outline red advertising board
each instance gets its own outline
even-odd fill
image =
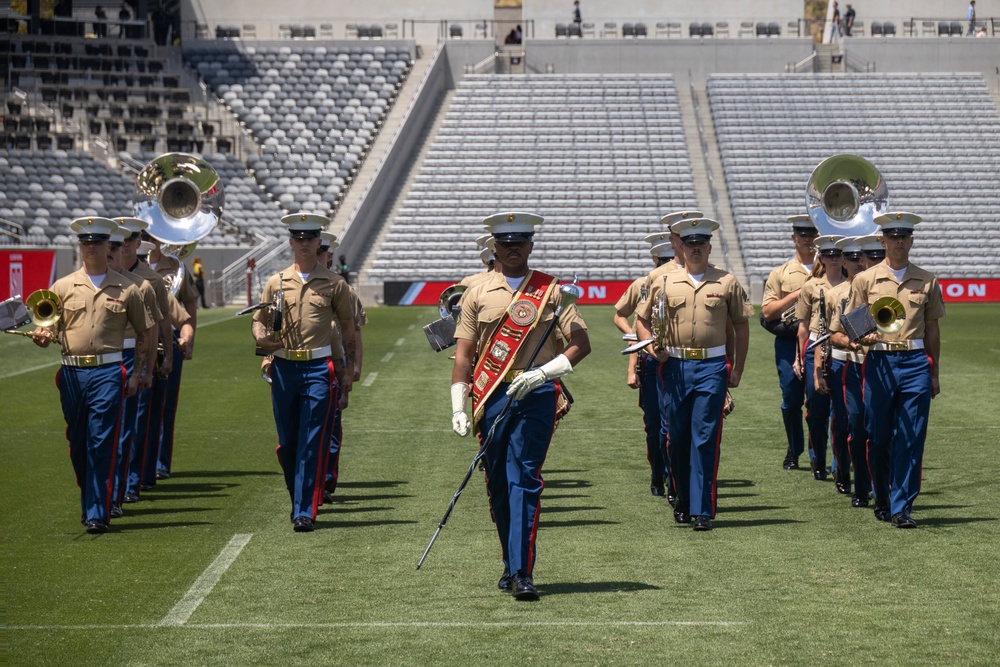
[[[580,285],[584,291],[584,296],[577,302],[582,305],[614,304],[620,297],[631,283],[631,281],[581,281]],[[443,290],[455,283],[443,282],[415,282],[410,284],[398,302],[398,305],[436,305]]]
[[[32,292],[39,289],[46,289],[55,281],[56,255],[55,250],[24,250],[0,249],[0,300],[4,300],[20,294],[24,298]]]
[[[1000,302],[1000,279],[950,279],[940,278],[939,282],[941,286],[944,300],[948,302]]]

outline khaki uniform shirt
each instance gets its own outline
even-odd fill
[[[356,330],[367,324],[367,316],[364,310],[359,297],[355,289],[349,285],[349,292],[354,314],[354,325]],[[339,322],[334,321],[332,327],[332,341],[331,345],[334,358],[338,359],[343,357],[345,353],[343,346],[343,338]]]
[[[170,296],[165,283],[160,275],[155,271],[144,261],[138,260],[135,266],[129,269],[133,273],[147,280],[153,288],[155,294],[157,306],[162,317],[167,317],[171,311],[169,300]]]
[[[62,310],[59,326],[61,330],[62,354],[67,355],[97,355],[122,351],[127,326],[131,324],[135,331],[145,331],[155,324],[146,310],[140,290],[121,274],[109,269],[99,289],[94,288],[84,268],[56,281],[50,289],[60,297]]]
[[[668,316],[666,345],[693,348],[706,348],[724,346],[727,341],[727,319],[736,324],[746,322],[753,311],[748,295],[733,275],[720,269],[708,266],[698,287],[694,286],[686,270],[679,268],[665,274],[662,278],[651,283],[648,299],[639,308],[638,315],[647,320],[651,319],[653,307],[662,292],[666,296],[668,308]]]
[[[901,341],[923,339],[926,321],[939,319],[945,316],[945,307],[940,287],[936,278],[929,272],[911,263],[908,266],[901,282],[896,282],[885,261],[855,276],[850,289],[850,298],[845,313],[863,305],[870,306],[881,297],[890,296],[899,300],[905,308],[905,324],[899,331],[891,335],[880,334],[880,339],[886,341]],[[832,331],[844,332],[838,318],[831,326]]]
[[[811,277],[809,273],[796,257],[772,270],[765,284],[762,300],[762,307],[774,301],[779,300],[802,287],[805,282]]]
[[[795,316],[797,320],[807,323],[811,333],[820,333],[821,325],[821,313],[819,307],[819,298],[820,290],[824,291],[824,297],[828,327],[833,321],[834,290],[844,290],[844,285],[850,283],[845,279],[835,287],[831,285],[827,277],[822,277],[812,277],[803,284],[796,305]]]
[[[341,276],[318,264],[309,275],[305,284],[293,265],[269,278],[262,293],[262,302],[272,301],[280,288],[283,294],[283,322],[281,332],[281,341],[286,350],[308,350],[333,345],[333,331],[332,322],[354,321],[354,314],[348,285]],[[254,313],[254,320],[268,325],[271,316],[270,309],[260,309]]]
[[[615,304],[616,314],[622,317],[627,318],[635,313],[640,303],[644,302],[648,292],[647,281],[649,276],[644,276],[635,280],[626,290]]]
[[[676,258],[675,258],[655,268],[646,275],[646,283],[647,291],[652,282],[657,280],[661,280],[663,275],[671,271],[681,268],[677,263]]]
[[[120,273],[128,280],[132,282],[140,290],[147,313],[155,326],[163,317],[158,308],[154,291],[150,283],[139,275],[123,269]],[[126,329],[125,338],[136,338],[136,333],[130,322]]]
[[[176,294],[176,298],[183,303],[187,303],[199,300],[199,294],[191,279],[189,272],[185,271],[182,283]],[[160,260],[157,264],[154,270],[162,277],[175,276],[182,263],[174,257],[166,255],[161,255]]]
[[[459,283],[460,286],[464,286],[468,289],[460,295],[458,306],[460,311],[464,302],[466,292],[472,287],[488,279],[492,273],[496,273],[497,272],[490,269],[464,277]]]
[[[456,339],[473,340],[477,347],[477,358],[481,357],[494,332],[512,303],[515,292],[508,284],[503,274],[494,271],[488,278],[466,291],[465,302],[455,335]],[[561,294],[556,286],[539,314],[539,319],[521,346],[510,370],[524,370],[528,359],[537,346],[554,315],[555,309],[561,301]],[[568,341],[575,331],[586,330],[586,325],[574,304],[561,313],[558,324],[558,333]],[[562,353],[562,345],[558,335],[550,335],[542,347],[533,364],[536,368]]]
[[[172,295],[168,295],[168,312],[171,325],[173,329],[179,331],[183,324],[189,321],[191,316],[188,311],[180,301]]]

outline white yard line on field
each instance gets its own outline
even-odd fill
[[[388,363],[393,358],[394,354],[395,353],[391,351],[387,353],[386,353],[381,360],[382,363]]]
[[[168,613],[161,621],[159,625],[164,626],[181,626],[186,624],[188,620],[198,607],[209,594],[252,537],[252,534],[236,534],[222,550],[212,563],[206,568],[183,597]]]
[[[362,386],[367,387],[371,386],[374,382],[378,375],[378,372],[370,372],[362,383]]]

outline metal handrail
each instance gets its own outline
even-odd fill
[[[0,235],[7,236],[11,238],[15,244],[19,244],[23,243],[25,232],[24,227],[21,225],[3,218],[0,218]]]
[[[810,72],[814,67],[813,63],[819,55],[814,51],[813,53],[796,63],[786,66],[786,73],[800,73],[806,71],[806,65],[809,65]]]
[[[258,239],[259,243],[246,253],[223,269],[219,278],[222,286],[224,303],[242,302],[242,297],[246,296],[246,280],[247,270],[251,263],[257,268],[251,270],[258,276],[264,269],[264,258],[273,253],[276,248],[289,247],[278,239],[255,232],[252,234]],[[252,284],[251,294],[259,299],[259,285]]]

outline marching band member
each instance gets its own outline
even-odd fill
[[[627,386],[639,390],[638,402],[643,415],[647,460],[651,468],[650,491],[653,496],[667,496],[666,480],[669,476],[666,454],[666,436],[664,432],[657,383],[659,363],[645,350],[628,355]],[[635,334],[635,326],[628,321],[648,295],[647,276],[645,275],[633,281],[615,304],[614,324],[624,334]],[[643,240],[650,244],[650,252],[655,268],[673,262],[674,254],[669,231],[647,235]]]
[[[886,256],[886,250],[882,243],[882,233],[880,229],[873,235],[862,237],[861,245],[864,257],[863,265],[864,270],[870,268],[884,261]]]
[[[152,245],[141,240],[141,232],[148,227],[148,222],[137,218],[123,217],[114,219],[118,224],[131,232],[122,245],[122,263],[133,273],[145,279],[153,288],[161,318],[156,327],[156,335],[149,336],[154,349],[165,341],[172,346],[172,333],[171,318],[176,300],[171,298],[165,282],[140,256],[145,257]],[[144,478],[143,472],[149,460],[151,408],[155,385],[161,375],[169,375],[173,365],[173,354],[159,360],[159,368],[153,367],[151,376],[152,386],[140,390],[137,396],[135,431],[133,437],[133,455],[128,465],[125,489],[122,499],[124,503],[138,502],[142,480],[155,484],[155,463],[149,466],[151,469]]]
[[[137,348],[135,332],[130,323],[126,329],[123,353],[123,364],[129,376],[136,375],[140,378],[138,391],[126,399],[120,431],[119,449],[116,458],[116,469],[111,510],[111,517],[116,518],[123,516],[122,503],[126,490],[129,465],[136,454],[135,435],[139,396],[152,387],[157,353],[157,326],[164,318],[156,302],[156,293],[149,281],[123,267],[123,248],[126,236],[131,237],[131,230],[120,226],[112,232],[109,240],[108,267],[119,273],[138,288],[142,296],[146,310],[154,324],[147,336],[147,343],[144,349]]]
[[[832,323],[838,343],[857,351],[859,343],[869,349],[863,368],[863,388],[869,443],[868,460],[875,496],[875,519],[882,521],[891,520],[892,525],[899,528],[914,528],[917,524],[911,516],[913,503],[920,491],[922,461],[931,399],[939,393],[940,332],[938,320],[946,314],[939,282],[932,274],[909,261],[914,226],[922,219],[913,213],[899,212],[880,215],[873,221],[881,227],[885,261],[858,275],[852,283],[846,312],[862,306],[871,308],[882,296],[896,299],[905,316],[898,330],[891,333],[872,334],[855,343],[848,341],[839,322]]]
[[[868,506],[871,486],[867,460],[867,433],[864,422],[864,408],[862,392],[862,367],[865,354],[835,347],[832,352],[830,391],[834,423],[846,423],[847,439],[849,456],[854,470],[853,490],[851,505],[856,508]],[[850,287],[854,279],[863,269],[863,258],[862,245],[869,237],[848,237],[837,242],[837,247],[842,250],[847,279],[833,290],[831,323],[842,315],[850,293]],[[843,493],[851,492],[851,481],[848,473],[837,479],[837,490]]]
[[[119,226],[110,219],[94,217],[75,219],[70,227],[78,236],[83,263],[80,270],[56,281],[51,288],[63,304],[58,339],[62,348],[62,366],[56,377],[61,399],[71,460],[80,489],[82,521],[88,533],[106,533],[109,523],[120,428],[125,399],[139,390],[139,375],[128,377],[121,360],[126,328],[130,323],[135,333],[137,349],[144,349],[153,324],[137,287],[108,266],[109,238]],[[53,339],[53,332],[37,327],[33,341],[41,347],[47,347]]]
[[[148,486],[154,486],[156,479],[168,479],[170,475],[178,401],[184,361],[193,358],[194,335],[197,325],[197,313],[199,294],[188,272],[185,271],[182,283],[176,294],[176,298],[187,312],[192,334],[188,338],[181,337],[179,329],[175,329],[172,337],[176,342],[175,346],[164,340],[164,348],[167,354],[173,354],[173,363],[170,373],[165,375],[166,381],[165,385],[155,387],[157,392],[163,394],[163,404],[162,411],[154,417],[152,433],[157,439],[155,466],[155,479],[146,481]],[[175,276],[182,263],[174,257],[162,254],[160,242],[147,234],[148,240],[154,244],[148,255],[148,265],[162,277]]]
[[[556,335],[542,339],[562,298],[555,278],[528,267],[535,227],[544,219],[530,213],[501,213],[486,218],[483,223],[495,239],[497,260],[502,269],[466,291],[456,335],[457,347],[451,387],[453,430],[462,437],[475,430],[481,442],[493,433],[485,451],[487,492],[501,547],[504,570],[497,587],[520,600],[535,600],[538,596],[533,580],[536,535],[543,483],[540,473],[560,410],[561,386],[553,380],[569,373],[591,351],[586,326],[574,306],[560,314]],[[464,410],[471,391],[473,398],[473,422],[471,426]],[[537,348],[539,352],[531,369],[523,367]],[[556,336],[566,339],[565,350],[559,354]]]
[[[252,330],[257,345],[275,357],[270,369],[273,411],[278,435],[277,453],[292,504],[291,518],[295,532],[313,531],[317,509],[322,499],[325,455],[329,443],[330,415],[334,410],[340,390],[349,391],[353,379],[356,354],[354,317],[347,282],[318,262],[317,252],[321,243],[321,231],[330,221],[322,215],[301,213],[284,216],[281,220],[289,228],[294,259],[290,267],[270,277],[264,288],[262,302],[274,301],[280,291],[283,301],[282,325],[279,340],[273,340],[267,328],[269,312],[262,308],[254,314]],[[343,386],[336,376],[332,353],[332,326],[334,319],[340,324],[346,359]]]
[[[677,494],[673,518],[679,523],[689,523],[694,517],[694,531],[710,531],[716,512],[717,489],[716,484],[726,387],[738,387],[743,372],[749,340],[748,318],[752,311],[748,296],[733,275],[709,265],[711,234],[719,228],[719,222],[704,218],[677,220],[669,228],[681,238],[684,267],[665,274],[663,279],[651,282],[649,296],[638,312],[637,326],[639,337],[653,338],[651,318],[653,307],[662,292],[668,307],[665,346],[653,351],[662,364],[662,388],[669,426],[668,457],[672,478]],[[726,359],[727,333],[730,323],[733,327],[735,360]]]
[[[815,355],[806,353],[806,346],[825,332],[821,330],[822,326],[829,327],[832,300],[830,296],[832,290],[844,282],[843,253],[836,245],[842,236],[825,235],[816,237],[815,242],[820,257],[812,271],[812,277],[800,287],[795,316],[799,322],[798,337],[799,354],[793,366],[794,373],[805,382],[808,406],[806,416],[808,428],[810,457],[813,475],[816,480],[827,479],[826,457],[831,421],[831,403],[826,379],[830,373],[830,359],[823,357],[819,364],[815,363]],[[849,463],[846,440],[846,424],[835,424],[833,448],[840,475],[846,469],[849,476]],[[815,348],[822,355],[823,346]]]
[[[793,371],[793,366],[799,358],[799,350],[797,344],[798,323],[783,324],[783,314],[795,306],[799,296],[799,291],[812,272],[814,257],[813,241],[819,234],[808,215],[795,215],[787,217],[792,226],[792,238],[796,254],[794,258],[772,270],[765,284],[761,308],[762,322],[774,336],[775,362],[782,395],[782,415],[788,446],[783,468],[787,470],[799,469],[798,460],[804,449],[804,436],[802,422],[802,408],[805,398],[805,382]]]
[[[343,390],[331,416],[330,439],[325,469],[323,503],[332,503],[339,476],[339,461],[343,443],[342,415],[349,402],[349,393]],[[367,323],[367,316],[355,288],[348,283],[351,301],[357,348],[355,382],[359,379],[363,353],[361,328]],[[345,351],[339,323],[335,321],[332,324],[332,357],[339,386],[344,386],[343,376],[346,371]],[[324,231],[321,235],[321,243],[317,255],[319,264],[333,271],[333,259],[332,250],[341,246],[333,233]]]

